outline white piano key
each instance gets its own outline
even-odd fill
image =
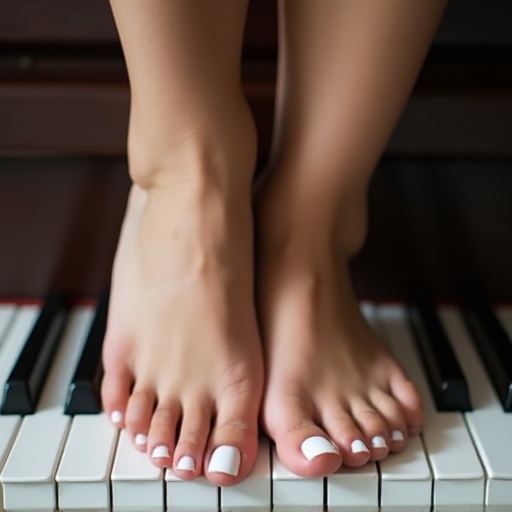
[[[476,445],[487,474],[487,480],[485,492],[485,500],[486,510],[512,510],[512,443],[510,443],[510,433],[512,433],[512,413],[505,413],[482,363],[458,312],[451,308],[444,308],[441,313],[441,317],[448,331],[458,358],[466,375],[470,388],[474,410],[465,414],[467,424]],[[507,319],[508,315],[503,311],[499,317]]]
[[[3,387],[14,366],[21,351],[36,321],[40,311],[40,306],[22,306],[17,308],[13,318],[4,325],[6,332],[3,343],[0,346],[0,384],[3,393]]]
[[[165,472],[167,510],[174,512],[218,512],[220,504],[219,495],[220,491],[219,487],[213,485],[203,476],[191,481],[180,480],[169,468]]]
[[[381,496],[380,500],[381,510],[388,510],[393,511],[400,508],[412,512],[430,512],[432,493],[432,477],[420,436],[409,439],[405,448],[400,452],[389,456],[379,464],[381,477]]]
[[[0,307],[0,351],[11,323],[17,309],[16,305],[12,304],[2,304]]]
[[[221,488],[220,492],[221,500],[221,508],[223,512],[227,512],[243,510],[245,512],[262,512],[271,510],[271,480],[270,447],[267,439],[260,439],[257,458],[255,465],[249,477],[237,485],[228,487]]]
[[[35,414],[23,418],[20,428],[0,477],[4,490],[4,506],[6,510],[53,510],[57,507],[55,481],[55,474],[66,436],[70,419],[63,414],[63,410],[67,386],[79,356],[92,315],[92,308],[79,308],[71,314],[46,382]]]
[[[273,512],[319,512],[323,510],[324,496],[324,478],[308,479],[291,473],[281,462],[278,457],[275,448],[272,451],[272,470],[273,492]]]
[[[118,431],[111,424],[104,413],[94,415],[74,415],[56,475],[59,511],[86,510],[109,510],[111,501],[110,490],[110,471],[118,435]]]
[[[163,471],[153,464],[146,453],[137,451],[133,446],[126,430],[122,430],[120,434],[111,474],[112,488],[112,507],[114,512],[138,512],[142,510],[149,512],[160,512],[165,509]]]
[[[407,373],[417,386],[424,400],[425,408],[425,423],[422,436],[429,463],[434,477],[433,496],[433,505],[439,512],[454,506],[464,506],[468,510],[482,511],[484,496],[485,475],[461,413],[438,412],[433,402],[423,369],[417,356],[407,324],[405,311],[399,307],[383,307],[378,310],[390,347],[406,369]]]
[[[379,480],[377,466],[375,463],[368,463],[362,467],[356,468],[350,468],[343,466],[334,474],[327,477],[327,505],[329,511],[338,512],[342,511],[365,512],[377,512],[379,505]]]
[[[2,387],[14,364],[36,320],[40,309],[36,306],[29,306],[18,308],[12,305],[0,306],[0,384]],[[0,473],[3,468],[13,443],[21,422],[21,416],[0,416]],[[3,509],[4,503],[3,489],[0,485],[0,509]]]

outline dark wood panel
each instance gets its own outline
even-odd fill
[[[0,5],[0,42],[20,45],[45,45],[54,47],[63,46],[118,46],[118,37],[108,0],[1,0]],[[246,25],[245,42],[246,50],[266,50],[275,47],[276,35],[276,0],[258,0],[250,2]]]
[[[509,268],[512,257],[512,206],[510,200],[512,185],[512,160],[436,159],[387,159],[379,165],[370,189],[370,226],[368,242],[352,266],[358,293],[362,298],[383,299],[405,299],[412,284],[421,281],[439,298],[454,298],[461,283],[476,282],[495,299],[512,300],[512,273]],[[76,296],[96,294],[109,282],[111,265],[129,184],[125,160],[112,158],[78,159],[49,158],[45,159],[3,159],[0,171],[0,237],[2,248],[0,252],[0,296],[41,296],[51,288],[58,287]]]
[[[0,154],[7,155],[55,154],[66,155],[124,155],[129,103],[129,90],[125,83],[44,83],[20,82],[0,85],[0,117],[3,121],[0,125]],[[465,94],[434,92],[430,94],[417,93],[411,98],[388,146],[387,153],[394,154],[492,156],[512,156],[512,92],[492,94],[475,91]],[[273,83],[253,82],[245,86],[260,133],[259,153],[262,159],[268,154],[273,121]]]

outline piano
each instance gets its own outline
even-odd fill
[[[352,271],[364,313],[419,386],[426,401],[427,419],[424,432],[410,442],[405,451],[359,469],[344,468],[326,479],[308,480],[293,475],[280,464],[270,443],[263,437],[254,473],[239,486],[220,489],[203,480],[181,482],[169,471],[161,472],[130,447],[125,434],[112,429],[102,412],[94,410],[94,389],[98,379],[97,366],[84,363],[90,386],[84,393],[85,410],[66,414],[73,380],[84,354],[101,332],[101,295],[107,284],[129,184],[124,156],[129,93],[122,56],[108,6],[103,0],[76,0],[72,7],[62,0],[4,0],[0,5],[0,381],[3,411],[0,415],[0,510],[267,511],[502,511],[512,511],[512,413],[509,409],[512,335],[512,205],[509,198],[512,187],[512,3],[501,0],[451,0],[411,98],[376,171],[370,191],[370,232],[364,249],[353,262]],[[251,1],[244,51],[243,80],[260,131],[260,161],[264,163],[271,134],[276,52],[274,0]],[[427,307],[411,292],[416,289],[427,290]],[[62,302],[47,293],[56,290],[63,294]],[[467,290],[477,290],[476,300]]]

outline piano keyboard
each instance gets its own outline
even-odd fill
[[[56,331],[51,322],[40,320],[48,309],[33,305],[0,305],[0,384],[4,390],[2,405],[9,402],[0,418],[0,510],[13,511],[190,511],[274,511],[315,512],[327,509],[333,511],[478,511],[512,511],[512,413],[505,412],[512,390],[510,355],[512,351],[512,308],[499,307],[492,324],[470,305],[463,312],[449,305],[433,312],[422,306],[413,315],[404,306],[364,304],[364,313],[419,387],[425,401],[426,421],[423,435],[411,439],[403,452],[391,455],[381,463],[370,463],[361,468],[342,468],[329,478],[305,479],[292,474],[281,464],[268,440],[261,439],[257,461],[251,476],[237,486],[218,489],[202,477],[194,481],[180,481],[170,470],[162,471],[151,464],[146,455],[133,449],[125,432],[113,429],[103,413],[90,414],[91,396],[85,399],[85,413],[65,414],[72,380],[78,375],[86,375],[97,382],[88,382],[81,389],[98,389],[98,359],[97,341],[99,321],[92,306],[73,307],[53,351],[48,340]],[[21,411],[33,400],[35,409],[32,414],[16,413],[16,397],[21,397]],[[45,339],[40,341],[39,350],[26,348],[36,331]],[[24,352],[29,364],[23,371],[16,363]],[[496,324],[500,325],[500,344],[496,344]],[[85,360],[89,361],[89,370],[83,370]],[[74,382],[71,390],[81,386]],[[9,388],[14,394],[7,399]]]

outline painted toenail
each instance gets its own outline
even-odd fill
[[[313,436],[304,440],[301,445],[301,449],[305,457],[310,461],[316,457],[320,455],[330,453],[339,454],[339,450],[330,441],[323,437],[319,436]]]
[[[234,476],[238,475],[241,459],[240,453],[237,448],[232,446],[223,445],[216,448],[212,454],[208,468],[208,472],[218,472],[228,474]]]
[[[113,410],[110,416],[112,423],[117,424],[122,423],[123,419],[123,415],[121,411],[117,410],[114,411]]]
[[[181,458],[178,463],[176,467],[177,470],[186,471],[195,471],[195,463],[194,459],[190,456],[185,455]]]
[[[380,436],[376,436],[372,438],[372,447],[375,448],[388,448],[387,443],[384,437]]]
[[[169,450],[167,446],[163,445],[159,445],[154,448],[151,456],[156,459],[159,458],[169,458],[170,456]]]
[[[147,436],[144,434],[137,434],[134,440],[136,445],[141,446],[145,445],[147,442]]]
[[[404,436],[401,430],[393,430],[392,433],[391,437],[392,441],[404,441]]]
[[[356,440],[352,442],[351,446],[351,450],[353,454],[365,452],[369,453],[369,449],[368,448],[364,442],[360,440]]]

